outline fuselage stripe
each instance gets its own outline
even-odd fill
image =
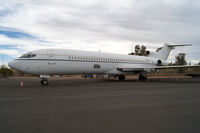
[[[81,62],[93,62],[108,63],[119,63],[134,64],[149,64],[151,63],[143,62],[137,62],[139,63],[135,62],[134,63],[128,62],[117,62],[103,61],[93,61],[79,60],[70,60],[56,59],[32,59],[28,58],[30,59],[13,59],[16,60],[25,60],[30,61],[31,59],[31,61],[35,60],[40,61],[66,61]]]

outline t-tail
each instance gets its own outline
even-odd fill
[[[166,61],[172,49],[175,49],[175,47],[190,46],[192,46],[192,44],[177,45],[174,45],[166,44],[156,52],[151,52],[147,51],[147,53],[148,57],[157,58],[158,59],[165,60]]]

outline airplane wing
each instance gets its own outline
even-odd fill
[[[139,65],[135,64],[137,65],[131,64],[127,65],[123,65],[116,68],[120,71],[127,72],[135,72],[150,71],[162,69],[167,69],[172,68],[170,69],[183,68],[191,68],[200,67],[200,65],[188,65],[172,66],[161,66],[145,65],[141,65],[137,64]]]
[[[155,70],[156,69],[164,69],[173,68],[171,69],[175,68],[173,69],[180,68],[193,68],[200,67],[200,65],[180,65],[178,66],[156,66]]]
[[[149,71],[154,70],[154,66],[150,65],[138,64],[125,64],[127,65],[122,65],[117,67],[117,70],[125,72],[136,72]]]

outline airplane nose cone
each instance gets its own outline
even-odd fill
[[[13,69],[20,71],[21,69],[20,62],[16,60],[11,60],[13,61],[8,62],[8,66]]]
[[[11,68],[13,68],[14,64],[14,61],[13,60],[8,62],[8,66]]]
[[[13,60],[9,62],[8,61],[8,66],[13,69],[18,69],[19,67],[18,62],[14,60]]]

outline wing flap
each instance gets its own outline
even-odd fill
[[[136,72],[149,71],[155,68],[147,64],[129,64],[127,65],[118,66],[117,68],[119,71],[128,72]]]

